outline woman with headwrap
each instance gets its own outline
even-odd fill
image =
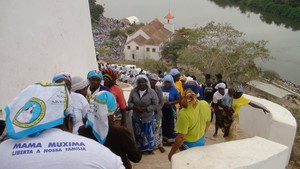
[[[73,132],[74,134],[78,134],[78,130],[80,126],[84,125],[87,119],[86,118],[89,106],[88,100],[86,99],[88,83],[87,80],[77,76],[73,77],[72,78],[71,85],[72,87],[70,96],[72,100],[72,104],[74,113],[74,121]]]
[[[78,134],[78,128],[85,123],[84,117],[86,116],[89,105],[87,99],[82,95],[73,91],[78,91],[83,89],[85,88],[86,89],[88,85],[88,83],[81,78],[79,77],[74,77],[72,80],[69,74],[65,72],[61,72],[56,74],[53,78],[53,82],[58,83],[64,83],[67,85],[68,89],[70,92],[71,104],[72,110],[74,114],[73,121],[74,119],[73,126],[73,132],[74,134]]]
[[[184,92],[183,96],[181,100],[181,105],[183,108],[179,111],[175,129],[178,133],[176,137],[175,142],[172,147],[168,155],[168,158],[170,161],[174,153],[175,154],[178,149],[183,150],[194,147],[199,146],[205,146],[205,135],[210,125],[210,119],[211,113],[209,104],[203,100],[197,100],[197,95],[199,91],[199,85],[194,81],[190,81],[185,84],[183,88],[184,88]]]
[[[89,82],[89,86],[87,90],[87,96],[86,96],[89,102],[90,100],[90,98],[94,97],[97,93],[104,90],[109,91],[111,90],[107,87],[102,85],[101,82],[103,80],[103,76],[100,71],[95,70],[91,70],[91,72],[90,70],[87,76],[87,78]]]
[[[245,97],[243,95],[244,89],[245,88],[241,85],[237,87],[234,94],[232,104],[232,108],[234,112],[232,117],[232,121],[233,120],[229,130],[229,135],[227,139],[233,140],[237,139],[236,138],[239,127],[239,116],[240,108],[245,105],[249,105],[255,108],[256,108],[260,109],[264,111],[264,113],[269,113],[269,110],[268,110],[264,107],[252,102]]]
[[[110,89],[111,93],[115,96],[117,104],[117,109],[118,109],[115,113],[115,123],[119,124],[126,127],[127,126],[126,121],[126,102],[123,93],[122,88],[117,85],[116,82],[118,74],[112,70],[110,69],[103,69],[102,72],[104,80],[104,85]]]
[[[57,83],[64,83],[67,87],[68,91],[71,92],[71,77],[69,73],[65,72],[59,72],[55,74],[52,80],[52,82]]]
[[[162,119],[162,124],[163,140],[170,144],[175,141],[174,140],[175,136],[174,135],[174,120],[176,112],[175,104],[179,103],[180,96],[178,90],[175,88],[174,83],[173,77],[170,75],[166,75],[163,80],[163,85],[161,88],[163,93],[164,101],[164,105],[162,109],[163,116]]]
[[[155,144],[155,148],[159,149],[161,153],[165,152],[165,149],[163,148],[162,139],[162,133],[161,124],[162,116],[162,112],[161,110],[164,104],[163,96],[162,92],[161,87],[160,87],[156,85],[159,80],[159,76],[156,74],[154,73],[150,75],[149,80],[150,78],[150,83],[151,87],[156,93],[158,97],[159,101],[159,104],[156,111],[155,112],[154,126]]]
[[[102,168],[111,169],[123,169],[124,167],[120,158],[105,147],[90,139],[85,138],[71,133],[73,124],[72,113],[69,108],[70,104],[69,92],[68,92],[65,84],[49,83],[43,83],[31,84],[25,89],[5,108],[6,113],[6,123],[8,136],[11,138],[0,144],[0,159],[1,169],[18,169],[23,168],[38,169],[42,168],[47,169],[57,168],[55,169],[71,168],[98,169]],[[19,118],[23,113],[32,115],[30,119],[24,118]],[[55,77],[54,81],[59,82]]]
[[[183,94],[183,84],[180,80],[180,73],[178,69],[174,68],[170,70],[169,75],[171,75],[173,77],[174,83],[175,88],[178,90],[180,96],[184,95]],[[175,104],[176,109],[174,110],[176,110],[176,114],[175,118],[177,118],[177,113],[178,113],[180,108],[180,104],[176,103],[178,104]]]
[[[145,75],[137,75],[135,84],[134,88],[131,92],[128,101],[128,109],[133,110],[132,121],[133,129],[136,142],[139,148],[143,152],[147,152],[152,155],[154,146],[155,145],[153,120],[155,117],[154,113],[157,109],[158,105],[158,98],[156,93],[151,87],[150,83],[148,79]]]
[[[117,107],[116,101],[114,97],[110,92],[105,91],[101,91],[95,96],[94,101],[91,105],[92,109],[90,109],[87,116],[88,120],[87,125],[80,127],[79,131],[79,135],[90,138],[102,144],[108,148],[114,153],[119,156],[120,156],[126,169],[131,169],[132,167],[130,161],[137,163],[141,160],[141,153],[136,146],[132,135],[126,127],[118,126],[113,124],[114,117],[113,116],[115,111]]]

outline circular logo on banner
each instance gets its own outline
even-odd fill
[[[17,113],[14,118],[13,123],[15,125],[22,128],[28,128],[33,126],[37,124],[44,118],[45,114],[46,107],[44,101],[37,98],[31,98]]]

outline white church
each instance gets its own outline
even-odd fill
[[[124,50],[125,60],[136,60],[134,61],[147,59],[160,60],[162,56],[161,55],[161,48],[164,42],[169,41],[172,36],[175,30],[174,25],[174,17],[171,13],[170,10],[167,15],[164,18],[164,23],[163,23],[157,18],[148,23],[142,27],[137,31],[128,36],[126,42]]]

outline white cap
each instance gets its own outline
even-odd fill
[[[78,76],[74,76],[76,77],[72,77],[72,81],[71,84],[72,82],[72,87],[71,91],[76,92],[74,91],[80,90],[88,86],[88,84],[89,84],[87,80],[82,78]]]
[[[225,90],[226,86],[225,83],[218,83],[215,87],[215,89],[224,88]]]

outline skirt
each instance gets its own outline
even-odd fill
[[[132,118],[132,120],[133,130],[136,142],[137,145],[141,152],[142,151],[151,151],[154,149],[155,143],[154,131],[153,118],[150,121],[143,123],[141,121],[134,118]]]
[[[157,119],[155,115],[155,118],[153,120],[154,130],[155,144],[155,148],[158,148],[163,146],[162,143],[163,139],[162,134],[161,119]]]

